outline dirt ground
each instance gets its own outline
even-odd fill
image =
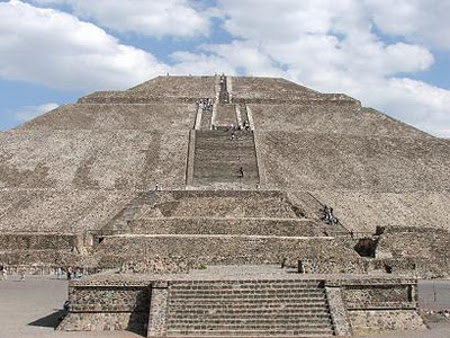
[[[20,281],[19,276],[9,276],[9,280],[0,282],[0,338],[45,337],[86,337],[90,338],[113,337],[141,337],[131,332],[69,332],[53,331],[62,313],[63,302],[67,299],[67,280],[57,280],[54,276],[33,277],[26,277],[25,281]],[[419,286],[419,299],[422,309],[438,311],[450,308],[450,280],[420,281]],[[420,338],[424,337],[441,338],[450,338],[450,320],[436,313],[427,315],[429,330],[423,331],[411,331],[382,333],[369,336],[376,338]]]

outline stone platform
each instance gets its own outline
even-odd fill
[[[211,266],[201,270],[193,270],[189,274],[155,275],[100,274],[69,283],[70,313],[59,326],[58,330],[121,330],[130,329],[144,333],[149,337],[197,337],[264,336],[302,337],[349,336],[354,332],[366,332],[386,330],[424,328],[423,322],[417,311],[417,280],[390,275],[374,277],[363,275],[302,275],[291,269],[282,269],[277,266]]]

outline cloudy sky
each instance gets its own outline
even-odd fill
[[[213,74],[217,72],[229,74],[283,77],[322,92],[343,92],[362,101],[363,105],[373,107],[437,136],[450,138],[450,37],[450,0],[124,0],[12,0],[0,2],[0,130],[6,130],[59,105],[69,103],[94,90],[125,89],[155,76],[165,74]]]

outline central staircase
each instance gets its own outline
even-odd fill
[[[227,281],[187,281],[173,282],[171,286],[168,307],[167,337],[174,337],[328,337],[333,335],[333,329],[330,312],[323,287],[318,280],[257,280],[237,281],[229,280]]]
[[[254,144],[253,133],[248,131],[236,131],[233,138],[230,132],[219,130],[215,131],[196,131],[193,180],[195,185],[212,185],[215,183],[236,183],[248,186],[256,186],[259,182],[259,178],[255,147]]]

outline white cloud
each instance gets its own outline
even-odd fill
[[[19,121],[21,122],[25,122],[45,113],[52,110],[57,108],[59,105],[55,103],[47,103],[42,105],[36,106],[26,106],[21,109],[21,110],[14,113],[14,117]]]
[[[368,5],[369,1],[343,0],[337,7],[333,0],[312,1],[281,0],[276,2],[260,0],[241,1],[237,0],[222,0],[220,5],[225,18],[224,28],[241,39],[225,45],[208,45],[207,49],[236,68],[243,67],[248,74],[257,74],[260,69],[266,74],[285,77],[318,90],[330,92],[345,92],[361,100],[365,104],[382,110],[418,127],[441,136],[448,136],[450,108],[448,103],[449,91],[406,78],[405,74],[428,70],[435,60],[430,50],[423,45],[401,42],[385,43],[372,28],[373,13]],[[408,8],[399,10],[409,16]],[[385,0],[386,8],[392,9],[392,1],[389,7]]]
[[[396,36],[403,36],[409,41],[413,41],[427,44],[433,47],[450,48],[450,35],[446,32],[450,31],[450,20],[447,19],[450,12],[450,2],[447,0],[397,0],[394,2],[391,0],[364,0],[371,17],[377,26],[386,34]]]
[[[171,73],[183,75],[191,74],[194,75],[202,75],[206,74],[209,75],[224,72],[228,74],[235,74],[235,68],[225,59],[217,55],[207,55],[203,53],[177,52],[170,55],[175,62],[171,69]]]
[[[152,55],[134,47],[121,44],[118,40],[92,24],[81,21],[74,16],[51,9],[45,9],[37,8],[17,0],[13,0],[7,3],[0,3],[0,76],[7,79],[20,80],[45,84],[52,87],[63,88],[82,88],[86,89],[111,88],[125,88],[167,71],[167,66],[158,62]]]
[[[53,4],[67,4],[71,6],[76,15],[85,18],[92,19],[101,26],[109,28],[119,32],[136,32],[142,35],[160,37],[166,35],[182,37],[190,37],[206,35],[209,33],[209,11],[202,8],[198,10],[193,6],[197,1],[179,0],[123,0],[119,1],[103,0],[34,0],[35,3],[46,5]]]

